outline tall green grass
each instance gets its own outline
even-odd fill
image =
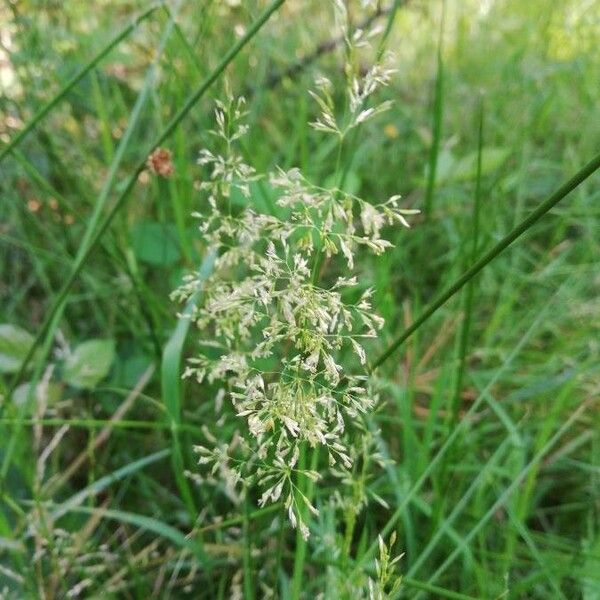
[[[0,581],[14,598],[63,597],[79,580],[92,579],[81,597],[229,597],[236,584],[245,598],[263,598],[266,584],[280,598],[349,597],[373,575],[379,537],[397,533],[403,598],[595,598],[600,592],[598,381],[600,313],[597,300],[599,124],[596,115],[598,57],[593,48],[599,29],[592,16],[597,3],[505,0],[490,4],[487,14],[476,1],[425,5],[389,1],[375,20],[383,25],[386,47],[397,51],[399,73],[389,93],[395,107],[360,130],[340,155],[306,126],[316,110],[305,93],[318,71],[341,82],[338,37],[328,10],[316,2],[205,3],[200,11],[185,0],[175,5],[106,2],[100,10],[68,3],[61,9],[25,2],[0,8],[12,40],[6,51],[24,94],[7,87],[0,99],[0,112],[21,122],[0,128],[2,322],[21,326],[32,335],[18,373],[1,373]],[[194,332],[177,315],[167,296],[189,268],[207,273],[211,262],[188,214],[199,207],[197,150],[210,142],[212,99],[224,96],[224,79],[235,93],[250,89],[251,132],[243,152],[257,168],[301,166],[317,183],[332,180],[373,200],[401,191],[405,205],[423,208],[424,218],[399,235],[391,255],[362,262],[361,284],[374,287],[378,309],[387,319],[382,341],[370,348],[371,372],[383,401],[370,423],[380,453],[394,461],[381,468],[370,466],[366,481],[370,501],[350,527],[329,502],[342,488],[334,481],[316,489],[302,482],[321,514],[310,517],[311,537],[307,542],[290,530],[278,505],[257,510],[252,491],[242,505],[232,504],[219,485],[195,484],[192,445],[202,439],[202,428],[219,429],[208,403],[216,389],[180,381],[182,358],[195,351]],[[116,354],[106,379],[88,390],[68,385],[61,354],[94,337],[116,340]],[[146,157],[158,145],[172,149],[176,175],[166,183],[144,178]],[[276,210],[269,185],[258,181],[251,200],[262,213]],[[34,390],[49,375],[57,385],[42,414]],[[33,382],[19,404],[13,394],[23,382]],[[307,451],[304,462],[317,468],[324,457]],[[68,567],[64,578],[55,577],[59,556]],[[136,232],[153,232],[148,246]],[[101,568],[84,570],[86,556]],[[484,89],[485,121],[479,102]]]

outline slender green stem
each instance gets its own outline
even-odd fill
[[[302,585],[304,565],[306,557],[307,544],[298,527],[296,534],[296,546],[294,558],[294,568],[291,593],[291,600],[299,600],[302,590]],[[315,483],[310,477],[303,477],[304,488],[302,492],[311,503],[312,501],[315,488]],[[315,472],[318,462],[318,446],[312,449],[309,469]],[[304,469],[308,447],[302,447],[299,462],[299,469]],[[303,519],[305,519],[309,512],[306,506],[302,506],[301,510]]]
[[[181,372],[181,360],[186,337],[191,322],[190,318],[194,307],[202,292],[200,285],[195,293],[191,296],[173,333],[166,345],[163,352],[161,368],[161,384],[162,398],[166,411],[166,416],[171,430],[173,446],[172,465],[175,478],[183,500],[193,523],[198,511],[191,488],[185,475],[185,462],[181,439],[182,413]],[[198,278],[200,282],[204,282],[212,272],[216,255],[212,252],[205,257],[199,271]]]
[[[525,345],[539,325],[547,316],[554,301],[550,298],[541,311],[537,311],[536,317],[517,345],[481,392],[476,400],[472,403],[465,416],[450,433],[443,443],[441,447],[429,462],[424,470],[408,491],[404,493],[402,500],[398,504],[393,514],[379,534],[384,538],[391,532],[409,504],[411,502],[446,454],[452,447],[455,441],[469,425],[471,415],[475,414],[485,399],[488,391],[492,388]],[[359,560],[359,565],[363,565],[376,554],[378,545],[375,541]],[[557,296],[557,292],[553,298]]]
[[[298,600],[301,593],[302,579],[306,549],[306,542],[301,533],[299,528],[296,529],[296,544],[294,554],[294,560],[293,575],[291,587],[291,596],[292,600]],[[301,471],[306,468],[306,459],[307,449],[304,443],[300,448],[298,463],[298,470]],[[303,477],[299,478],[298,485],[305,485],[307,478]],[[304,493],[305,490],[300,490]]]
[[[70,290],[98,242],[110,225],[115,216],[124,204],[135,185],[139,175],[146,165],[146,157],[169,137],[198,101],[215,82],[248,42],[253,38],[276,10],[283,4],[286,0],[274,0],[264,12],[255,20],[246,33],[226,54],[218,65],[189,98],[181,109],[177,112],[150,146],[128,180],[123,190],[106,216],[92,236],[86,249],[81,253],[47,314],[37,336],[12,383],[11,388],[13,390],[25,371],[36,350],[53,320],[60,310]]]
[[[464,318],[461,328],[459,348],[459,364],[450,416],[450,430],[456,425],[461,403],[461,395],[464,377],[472,316],[474,290],[473,279],[467,283],[465,290]],[[472,220],[472,239],[470,256],[467,260],[472,264],[476,260],[479,237],[482,167],[483,135],[483,100],[479,112],[477,169],[473,215]]]
[[[442,1],[442,14],[440,26],[439,39],[437,54],[437,68],[434,93],[433,108],[432,131],[432,140],[429,159],[427,183],[424,207],[425,218],[430,219],[433,207],[433,200],[435,189],[438,159],[440,147],[443,115],[443,100],[444,76],[443,53],[442,55],[445,18],[445,0]]]
[[[108,43],[100,52],[85,65],[70,79],[64,85],[56,95],[40,109],[20,132],[12,138],[6,146],[0,150],[0,162],[32,131],[35,127],[66,95],[79,82],[106,56],[144,20],[152,14],[156,9],[162,5],[162,1],[151,6],[137,17]]]
[[[394,0],[394,3],[390,10],[390,12],[386,24],[385,28],[378,46],[377,55],[377,61],[381,60],[390,34],[392,30],[395,20],[396,15],[400,6],[406,4],[406,0]]]
[[[457,281],[448,288],[414,321],[412,325],[399,335],[379,357],[370,366],[371,373],[384,363],[401,345],[407,339],[418,329],[442,306],[485,267],[571,192],[600,168],[600,153],[589,162],[550,196],[525,219],[466,271]]]
[[[244,596],[245,600],[254,600],[255,596],[255,581],[256,577],[254,571],[252,556],[252,536],[250,527],[249,510],[250,503],[247,491],[246,492],[243,509],[244,511],[243,530],[244,538],[243,561],[243,578]]]
[[[287,517],[285,509],[283,509],[280,514],[279,521],[279,528],[275,561],[275,566],[273,576],[273,582],[272,589],[275,590],[276,598],[279,598],[278,588],[279,590],[279,575],[281,570],[283,554],[284,537],[284,533],[287,529],[287,523],[286,521]]]

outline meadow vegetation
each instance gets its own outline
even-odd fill
[[[215,0],[148,3],[144,0],[2,0],[0,15],[0,598],[319,598],[600,599],[600,157],[600,2],[596,0]]]

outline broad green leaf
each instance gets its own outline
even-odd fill
[[[88,389],[92,388],[107,375],[114,358],[115,350],[115,344],[113,340],[94,339],[84,342],[75,348],[74,352],[67,358],[64,368],[64,378],[66,382],[75,387]]]
[[[19,327],[9,324],[0,324],[0,373],[12,373],[18,371],[34,340],[33,336],[23,329]]]
[[[147,221],[143,221],[135,224],[132,231],[132,244],[135,255],[140,261],[156,266],[167,266],[172,265],[180,259],[181,254],[177,236],[176,227],[172,224],[167,224]]]

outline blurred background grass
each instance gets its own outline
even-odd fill
[[[88,526],[80,547],[128,557],[118,563],[107,558],[82,595],[92,597],[178,597],[187,588],[192,597],[227,595],[244,541],[252,547],[253,564],[243,563],[286,595],[294,537],[284,532],[282,572],[267,576],[271,515],[255,517],[240,538],[218,529],[203,536],[216,561],[213,589],[205,589],[206,572],[193,566],[175,533],[193,526],[180,486],[184,467],[194,470],[194,458],[185,450],[197,441],[199,427],[212,422],[202,401],[209,391],[187,384],[181,396],[182,462],[169,466],[162,455],[143,469],[135,462],[176,445],[165,414],[163,349],[174,330],[177,312],[167,296],[185,272],[199,267],[205,250],[190,213],[201,208],[197,152],[210,142],[213,101],[229,89],[248,98],[251,130],[243,145],[247,161],[258,169],[300,166],[312,180],[324,184],[335,168],[335,147],[307,125],[318,109],[307,93],[317,73],[327,75],[343,89],[340,51],[330,51],[339,35],[328,7],[321,2],[288,0],[236,59],[165,144],[173,153],[175,176],[161,181],[145,172],[94,251],[68,297],[48,360],[34,362],[41,374],[54,364],[55,393],[44,406],[10,401],[10,374],[2,375],[4,439],[15,443],[0,445],[3,471],[0,561],[13,573],[0,578],[17,595],[61,597],[83,577],[79,564],[61,581],[51,581],[53,550],[32,563],[37,537],[31,533],[32,500],[62,502],[85,489],[87,513],[73,512],[44,524],[60,556],[55,529],[67,530],[66,540]],[[386,403],[377,416],[385,449],[397,464],[372,478],[368,486],[391,505],[389,511],[373,502],[361,513],[354,554],[358,559],[434,459],[450,432],[455,389],[459,390],[459,418],[483,395],[483,403],[466,423],[454,446],[434,467],[403,510],[397,525],[406,597],[600,598],[600,438],[598,434],[600,290],[600,193],[597,175],[569,196],[514,247],[492,263],[474,283],[472,312],[464,313],[464,297],[456,297],[401,348],[378,374]],[[390,233],[397,246],[385,256],[361,261],[361,282],[376,287],[375,305],[387,324],[372,357],[468,266],[477,157],[478,106],[484,101],[482,200],[478,255],[492,245],[599,150],[600,3],[595,0],[447,0],[443,24],[441,2],[408,1],[399,3],[388,43],[399,73],[381,96],[395,101],[393,109],[368,123],[355,143],[345,187],[373,201],[401,192],[404,207],[430,208],[408,232]],[[159,5],[58,103],[0,166],[1,321],[36,333],[72,265],[93,212],[114,167],[118,164],[107,198],[109,207],[156,136],[267,3],[252,0]],[[148,4],[113,0],[87,2],[5,1],[0,4],[0,140],[6,145],[53,95]],[[327,488],[317,500],[323,508],[308,549],[304,597],[336,597],[331,570],[347,573],[350,567],[323,565],[339,532],[326,508]],[[61,359],[90,338],[111,341],[109,372],[93,386],[74,386]],[[204,523],[238,513],[220,493],[193,489]],[[365,13],[385,26],[391,6],[383,2]],[[40,453],[66,424],[39,477]],[[467,317],[471,334],[461,363],[461,329]],[[112,520],[93,520],[95,506],[115,511]],[[252,200],[262,210],[267,191],[256,188]],[[119,469],[126,472],[94,489],[94,484]],[[131,514],[152,517],[152,526],[131,520]],[[20,405],[29,421],[15,429]],[[31,424],[34,417],[47,419],[41,431]],[[191,335],[184,353],[196,351]]]

